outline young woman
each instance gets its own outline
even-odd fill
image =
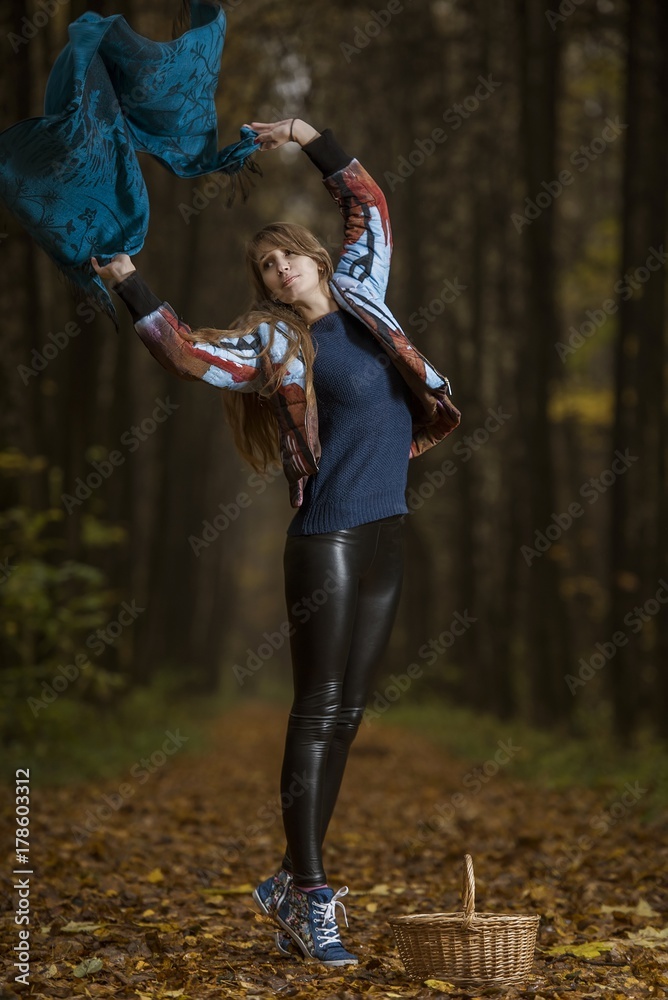
[[[330,889],[323,865],[322,845],[336,802],[349,751],[370,695],[375,671],[388,642],[400,595],[403,565],[402,545],[408,461],[446,437],[460,422],[460,412],[450,401],[450,384],[412,344],[384,303],[393,240],[384,195],[362,165],[343,151],[328,128],[321,133],[299,119],[251,124],[262,152],[295,140],[322,173],[325,186],[338,204],[344,220],[343,251],[335,271],[327,251],[305,227],[279,221],[264,228],[246,246],[255,297],[253,305],[229,330],[192,330],[146,284],[124,253],[103,268],[92,258],[93,267],[127,305],[138,333],[152,354],[170,372],[226,389],[224,403],[239,451],[257,471],[280,456],[296,512],[288,527],[284,553],[285,594],[291,630],[294,698],[289,717],[281,779],[281,798],[287,848],[280,868],[253,891],[256,906],[278,924],[277,945],[285,954],[293,941],[303,955],[334,966],[358,962],[341,944],[335,912],[349,888]],[[316,590],[327,596],[307,619],[293,607]]]

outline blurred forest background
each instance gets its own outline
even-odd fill
[[[396,698],[396,682],[416,662],[422,671],[401,696],[405,703],[453,705],[554,732],[556,738],[606,732],[624,746],[668,734],[668,385],[665,258],[668,115],[668,7],[659,0],[398,0],[380,4],[227,0],[228,27],[217,100],[220,146],[236,140],[241,123],[297,116],[333,132],[381,184],[388,200],[395,245],[388,303],[418,347],[450,381],[463,424],[444,443],[410,463],[405,580],[399,617],[374,699],[378,711]],[[282,551],[291,511],[283,472],[254,476],[235,451],[218,390],[169,376],[143,348],[119,299],[120,336],[106,318],[83,319],[49,261],[5,211],[0,217],[2,332],[0,579],[1,732],[4,745],[45,758],[76,731],[114,717],[138,691],[148,703],[193,696],[228,702],[254,694],[290,699],[290,659],[283,624]],[[193,326],[226,326],[250,302],[243,262],[243,242],[268,221],[285,218],[311,227],[337,260],[342,223],[317,171],[294,146],[255,157],[263,168],[246,201],[227,208],[225,184],[179,179],[142,154],[151,201],[150,237],[135,262],[154,289]],[[46,79],[73,20],[86,10],[123,14],[138,33],[167,42],[175,10],[156,0],[7,2],[1,11],[0,128],[41,113]]]

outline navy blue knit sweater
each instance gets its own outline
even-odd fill
[[[413,393],[388,356],[361,321],[339,308],[312,323],[311,332],[316,350],[313,372],[322,455],[317,473],[308,477],[302,504],[287,528],[287,535],[306,535],[340,530],[399,513],[408,513],[405,497],[412,425],[410,402]]]

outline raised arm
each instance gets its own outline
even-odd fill
[[[186,380],[201,380],[218,388],[247,392],[260,390],[263,380],[258,354],[262,347],[259,330],[237,338],[226,338],[223,345],[189,341],[182,334],[191,334],[191,328],[179,319],[172,307],[152,292],[127,255],[123,254],[116,256],[109,264],[101,269],[93,257],[93,267],[123,301],[130,312],[136,331],[151,354],[166,370]]]
[[[371,291],[382,300],[385,296],[388,282],[392,249],[392,236],[386,200],[383,192],[359,161],[344,152],[329,129],[324,129],[320,137],[303,146],[304,151],[322,172],[325,186],[338,205],[344,220],[344,238],[341,256],[336,268],[336,274],[349,276],[365,284],[367,292]]]
[[[388,282],[392,247],[392,236],[386,200],[383,192],[359,161],[344,151],[329,128],[320,133],[307,123],[299,119],[288,119],[277,123],[252,122],[249,126],[258,132],[257,142],[261,151],[273,149],[292,139],[298,142],[314,164],[322,173],[325,186],[338,205],[344,220],[344,235],[341,256],[336,267],[336,274],[349,276],[365,285],[365,290],[377,297],[384,298]]]

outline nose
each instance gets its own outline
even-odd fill
[[[288,267],[288,263],[286,259],[284,259],[280,261],[279,260],[278,267],[279,272],[281,272],[287,269],[289,269]]]

